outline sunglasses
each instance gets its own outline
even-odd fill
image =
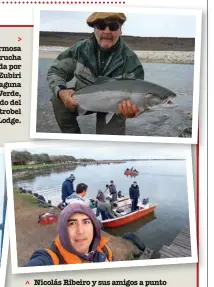
[[[120,25],[118,22],[112,22],[108,24],[104,22],[97,22],[96,24],[95,22],[95,27],[100,30],[105,30],[108,25],[109,30],[112,31],[117,31],[119,29]]]

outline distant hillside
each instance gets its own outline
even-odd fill
[[[122,37],[127,45],[134,50],[161,51],[194,51],[195,47],[195,38],[184,38],[150,37],[142,37],[126,36],[122,36]],[[67,47],[71,46],[75,43],[82,40],[86,39],[91,35],[88,33],[80,33],[58,32],[46,32],[42,31],[40,34],[40,46],[62,46]]]

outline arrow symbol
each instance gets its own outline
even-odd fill
[[[18,42],[22,40],[22,38],[20,37],[18,37]],[[27,282],[28,282],[28,281],[27,280]]]
[[[30,282],[28,281],[26,281],[25,285],[30,285]]]

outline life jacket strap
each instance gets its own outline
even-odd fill
[[[113,257],[112,252],[110,248],[106,243],[101,249],[102,251],[106,256],[108,260],[108,261],[112,261]]]
[[[45,249],[51,257],[54,264],[55,265],[59,265],[66,264],[66,262],[63,257],[59,251],[59,250],[54,242],[51,245],[50,249]],[[112,252],[109,246],[105,244],[101,249],[101,250],[106,256],[109,262],[113,260],[113,258]]]
[[[58,249],[55,243],[53,242],[51,245],[50,249],[46,249],[46,250],[49,254],[50,255],[51,255],[54,265],[57,265],[66,264],[66,262],[61,254]]]

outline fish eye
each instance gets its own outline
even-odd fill
[[[154,92],[152,93],[153,97],[160,98],[160,95],[158,93]]]

